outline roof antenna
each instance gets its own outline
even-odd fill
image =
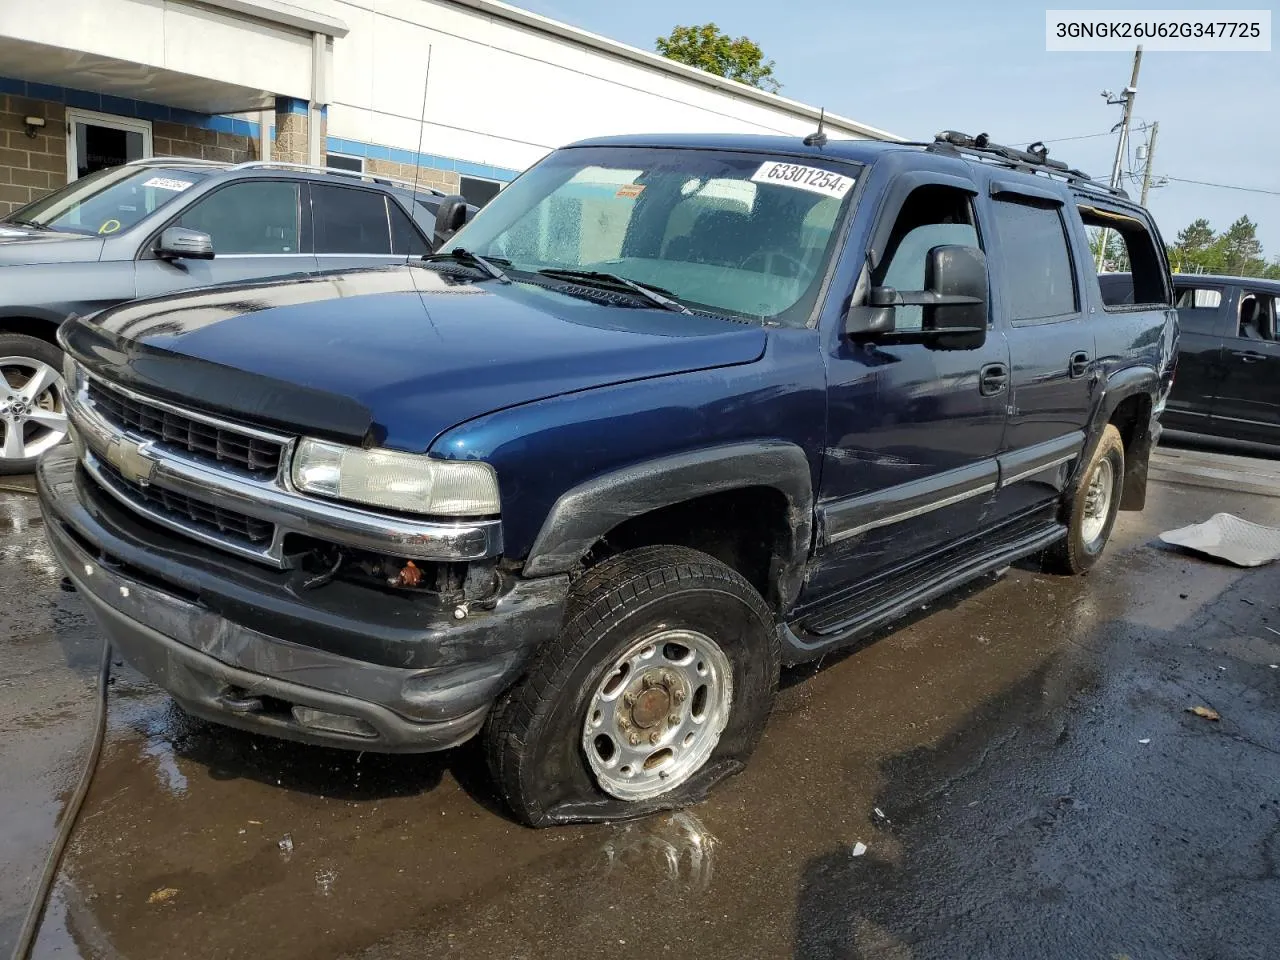
[[[425,72],[419,137],[417,153],[415,157],[415,170],[413,182],[412,203],[412,210],[415,222],[417,220],[418,204],[418,189],[421,166],[423,139],[425,128],[425,118],[428,86],[432,52],[432,45],[428,44],[427,59]]]
[[[816,131],[806,136],[803,141],[804,145],[821,147],[826,145],[828,138],[824,131],[825,108],[820,108],[820,115],[818,123],[818,127]]]

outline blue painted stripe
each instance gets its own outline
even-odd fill
[[[505,182],[512,181],[520,171],[427,153],[419,152],[330,136],[327,139],[327,149],[331,152],[427,167],[456,172],[460,174]]]
[[[258,137],[259,123],[221,115],[209,115],[161,104],[76,89],[0,76],[0,93],[65,104],[70,107],[153,121],[164,121],[184,124],[189,126],[248,137]]]

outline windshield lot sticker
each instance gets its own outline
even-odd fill
[[[626,184],[618,189],[615,196],[618,198],[638,198],[645,188],[644,184]]]
[[[193,183],[173,178],[159,177],[153,177],[142,183],[142,187],[152,187],[171,191],[180,192],[190,187]]]
[[[768,161],[763,163],[750,179],[757,183],[781,185],[805,190],[827,196],[843,198],[854,185],[854,178],[838,174],[819,168],[804,165],[774,161]]]

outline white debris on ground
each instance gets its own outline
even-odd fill
[[[1224,560],[1241,567],[1260,566],[1280,558],[1280,529],[1256,524],[1227,513],[1219,513],[1204,522],[1161,533],[1158,537],[1162,542]]]

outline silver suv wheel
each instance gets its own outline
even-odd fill
[[[0,357],[0,445],[0,460],[8,463],[36,458],[59,443],[67,436],[68,424],[64,403],[65,383],[56,368],[38,359],[20,356]]]

